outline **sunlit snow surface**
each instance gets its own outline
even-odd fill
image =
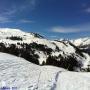
[[[90,90],[90,73],[86,73],[72,72],[67,71],[61,68],[59,68],[51,66],[39,66],[31,63],[21,58],[13,56],[8,54],[2,53],[0,53],[0,87],[4,86],[13,87],[17,87],[17,90]]]

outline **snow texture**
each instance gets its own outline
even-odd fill
[[[60,68],[49,66],[39,66],[31,63],[27,61],[26,60],[19,57],[13,56],[8,54],[2,53],[0,53],[0,87],[5,87],[3,86],[12,87],[17,87],[17,90],[90,90],[90,73],[84,73],[74,72],[70,72],[62,68]]]

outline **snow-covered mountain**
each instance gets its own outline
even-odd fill
[[[18,57],[3,53],[0,53],[0,89],[3,90],[77,90],[75,89],[80,90],[90,90],[90,73],[73,72],[68,71],[62,68],[55,67],[51,66],[42,66],[36,65],[30,62],[29,62],[22,58]]]
[[[79,49],[83,50],[90,54],[90,37],[85,37],[87,38],[80,38],[75,40],[71,40],[72,43],[78,47],[79,47]]]
[[[77,46],[82,46],[90,44],[90,37],[85,37],[87,38],[81,38],[73,40],[72,39],[73,44],[75,44]]]
[[[72,41],[64,40],[48,40],[43,37],[40,35],[36,33],[27,33],[18,29],[11,29],[7,28],[3,28],[1,29],[0,30],[0,51],[3,52],[12,54],[17,56],[22,57],[31,62],[39,65],[52,65],[60,67],[62,67],[71,71],[79,71],[83,68],[86,69],[90,63],[90,57],[87,52],[84,51],[80,49],[72,43],[70,42]]]

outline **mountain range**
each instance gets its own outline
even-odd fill
[[[21,57],[27,60],[28,61],[41,66],[48,65],[60,67],[66,69],[70,71],[89,71],[90,59],[90,37],[88,37],[72,40],[67,40],[63,39],[57,40],[50,40],[43,37],[43,36],[36,33],[32,33],[21,31],[23,30],[15,29],[5,28],[1,28],[0,31],[0,52],[2,52],[18,56],[19,57]]]

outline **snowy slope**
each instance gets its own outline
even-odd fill
[[[90,73],[84,73],[70,72],[62,72],[59,76],[57,83],[57,85],[56,90],[90,90]]]
[[[19,57],[13,56],[8,54],[2,53],[0,53],[0,87],[17,87],[17,90],[89,90],[90,88],[90,73],[85,73],[73,72],[69,72],[61,68],[54,67],[50,66],[39,66],[31,63],[27,61],[26,60]]]
[[[43,67],[35,65],[21,58],[10,55],[4,53],[0,53],[0,87],[4,86],[13,87],[17,87],[18,89],[19,90],[50,90],[52,88],[55,81],[55,77],[57,73],[57,72],[62,71],[66,71],[63,69],[61,69],[54,67],[47,66]]]
[[[52,46],[53,47],[52,48],[56,48],[54,47],[53,46],[53,44],[49,43],[51,42],[43,38],[41,38],[42,36],[40,38],[40,35],[36,35],[35,33],[29,33],[22,31],[18,29],[2,28],[0,30],[0,42],[6,43],[6,42],[10,44],[16,44],[17,42],[24,43],[31,43],[35,42],[40,44],[44,44],[50,46]],[[20,40],[15,40],[7,39],[8,36],[8,38],[12,36],[17,36],[18,38],[18,36],[22,38],[22,40],[18,41]]]

